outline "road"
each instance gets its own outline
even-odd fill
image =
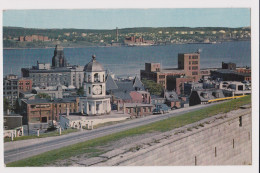
[[[49,151],[85,141],[104,136],[118,132],[137,127],[158,121],[169,118],[169,117],[178,116],[185,113],[192,111],[199,110],[199,109],[214,105],[220,103],[213,103],[208,105],[199,105],[180,109],[172,111],[166,114],[153,115],[141,118],[136,119],[122,123],[117,124],[103,127],[89,131],[90,130],[85,130],[81,132],[77,132],[66,135],[60,136],[43,138],[18,141],[4,143],[4,160],[5,164],[15,161],[30,157],[36,155]]]

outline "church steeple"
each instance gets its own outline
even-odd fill
[[[52,59],[52,67],[64,67],[68,66],[67,62],[64,55],[63,47],[59,45],[56,45],[54,52],[54,55]]]

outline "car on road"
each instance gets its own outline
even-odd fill
[[[165,104],[156,104],[154,110],[151,112],[154,114],[161,114],[168,113],[170,109],[170,107],[169,107]]]

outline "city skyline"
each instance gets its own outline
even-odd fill
[[[89,29],[113,29],[117,27],[120,28],[149,27],[227,27],[231,28],[242,27],[246,27],[250,26],[250,8],[193,8],[189,9],[185,8],[173,9],[164,9],[97,9],[75,10],[7,10],[3,12],[3,26],[7,26],[31,28],[66,28]]]

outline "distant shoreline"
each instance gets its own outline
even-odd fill
[[[180,43],[170,44],[166,44],[167,46],[170,45],[176,45],[185,44],[183,45],[190,44],[210,44],[208,45],[213,44],[221,44],[227,42],[251,42],[251,40],[241,40],[237,41],[225,41],[218,43],[213,43],[215,42],[211,43]],[[142,46],[136,45],[134,46],[80,46],[68,47],[64,46],[63,48],[82,48],[97,47],[147,47],[148,45],[147,46]],[[34,47],[32,48],[3,48],[3,50],[16,50],[31,49],[53,49],[56,47]],[[164,45],[159,45],[161,44],[157,45],[156,44],[154,45],[150,45],[148,46],[166,46]]]

